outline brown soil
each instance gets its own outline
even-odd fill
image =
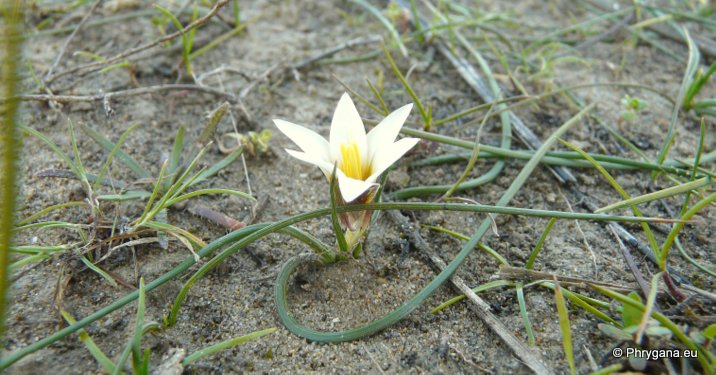
[[[310,250],[297,241],[275,233],[234,255],[195,285],[187,296],[176,326],[145,336],[143,346],[152,349],[151,365],[158,368],[178,348],[190,354],[207,345],[269,327],[279,327],[275,333],[200,360],[185,370],[189,373],[297,372],[357,373],[522,373],[530,371],[463,301],[434,316],[429,309],[455,295],[455,289],[445,285],[405,320],[372,337],[342,344],[322,344],[298,338],[283,327],[275,311],[273,287],[278,270],[288,257]],[[297,73],[280,68],[258,83],[234,110],[240,132],[271,129],[272,154],[246,159],[252,193],[270,198],[258,221],[268,222],[329,205],[328,188],[319,170],[295,161],[282,150],[293,144],[273,127],[273,117],[307,125],[326,136],[333,109],[344,89],[334,76],[370,99],[365,79],[375,80],[376,69],[384,72],[387,104],[391,110],[411,101],[381,56],[361,62],[312,66]],[[203,84],[237,94],[274,64],[290,64],[354,38],[385,33],[385,29],[363,9],[348,1],[242,1],[242,19],[253,20],[245,30],[192,62],[197,75],[223,66],[242,71],[209,77]],[[400,233],[387,217],[382,217],[372,232],[365,258],[358,261],[302,271],[291,291],[290,303],[299,320],[314,328],[328,330],[350,328],[383,316],[419,291],[437,274],[423,255],[413,252],[401,255]],[[196,141],[208,114],[223,101],[218,97],[195,92],[176,91],[112,100],[113,113],[108,117],[100,103],[67,104],[58,112],[37,101],[24,105],[23,123],[47,135],[69,154],[72,150],[67,130],[68,120],[89,126],[115,141],[131,124],[140,124],[122,147],[156,176],[180,125],[187,129],[187,145]],[[51,334],[63,326],[53,302],[56,284],[72,271],[74,275],[64,291],[63,307],[80,319],[129,292],[128,287],[113,287],[95,273],[83,270],[75,255],[58,256],[18,271],[13,287],[3,355]],[[532,93],[587,82],[627,81],[653,86],[675,98],[683,74],[687,53],[684,45],[664,40],[664,44],[685,58],[679,62],[649,45],[630,46],[621,34],[576,53],[587,64],[565,63],[556,65],[553,75],[530,80],[527,74],[518,75]],[[537,270],[621,284],[634,282],[612,235],[603,225],[590,222],[558,221],[535,265]],[[585,101],[598,103],[595,112],[606,124],[616,124],[626,93],[648,101],[649,106],[634,123],[620,126],[621,134],[655,158],[662,143],[672,108],[666,100],[650,92],[601,86],[577,92]],[[53,152],[36,138],[24,137],[19,217],[26,217],[50,205],[83,198],[77,181],[37,177],[40,170],[68,168]],[[125,68],[78,78],[67,76],[53,84],[57,94],[90,94],[172,82],[180,53],[161,47],[148,57],[132,63],[133,83]],[[413,70],[410,80],[421,97],[435,109],[434,118],[441,118],[481,102],[450,65],[437,52],[426,68]],[[147,16],[81,30],[56,71],[61,71],[88,61],[72,53],[80,49],[108,56],[160,36]],[[544,2],[527,0],[515,2],[480,2],[480,12],[506,12],[516,24],[531,25],[542,34],[594,17],[569,1]],[[11,367],[9,373],[96,373],[102,370],[75,334],[31,355]],[[557,373],[568,373],[552,291],[534,287],[526,291],[527,306],[537,339],[537,350]],[[497,218],[499,237],[490,234],[486,242],[514,265],[524,264],[548,220],[505,216]],[[424,141],[400,163],[388,188],[455,182],[466,163],[408,169],[410,161],[461,150]],[[576,197],[562,188],[547,170],[540,167],[510,205],[551,210],[582,210]],[[616,343],[597,330],[598,319],[575,307],[569,311],[579,369],[590,369],[586,349],[598,362]],[[89,326],[86,330],[111,359],[119,356],[134,328],[134,303]],[[542,140],[578,110],[558,96],[517,112]],[[177,241],[165,249],[152,245],[136,246],[136,267],[145,280],[153,280],[190,255]],[[688,226],[681,238],[691,255],[707,265],[716,262],[714,209],[704,209],[701,224]],[[593,121],[584,121],[565,137],[585,150],[634,157]],[[527,341],[514,291],[484,293],[496,316],[518,337]],[[443,226],[469,235],[485,216],[450,212],[416,212],[408,215],[424,224]],[[51,64],[67,35],[32,38],[25,43],[25,57],[41,72]],[[494,182],[457,195],[487,204],[496,202],[524,164],[512,160]],[[494,279],[499,265],[489,255],[475,250],[458,272],[471,286]],[[148,294],[146,320],[162,322],[187,275]],[[208,242],[225,234],[226,230],[179,209],[170,212],[168,222],[186,229]],[[596,171],[575,170],[581,189],[600,206],[620,198]],[[688,116],[682,119],[670,158],[691,160],[698,137],[698,122]],[[619,183],[634,196],[668,186],[663,180],[655,184],[646,172],[614,172]],[[244,168],[239,160],[205,185],[248,191]],[[248,212],[247,202],[236,197],[210,196],[195,200],[239,219]],[[59,230],[22,233],[17,242],[49,245],[77,241],[76,233]],[[433,251],[449,262],[461,247],[461,241],[422,228]],[[81,134],[78,144],[85,169],[99,171],[107,154],[93,141]],[[133,254],[126,249],[117,252],[104,266],[128,281],[136,278]],[[701,288],[713,291],[713,280],[696,271],[674,251],[671,265]],[[681,199],[644,205],[644,215],[669,217],[680,208]],[[411,43],[409,59],[397,59],[402,71],[428,58],[430,48]],[[329,243],[333,241],[328,219],[298,225]],[[476,127],[461,129],[463,121],[436,128],[437,132],[473,140]],[[82,223],[88,219],[85,209],[69,209],[44,218]],[[489,61],[510,96],[519,94],[495,59]],[[489,145],[499,143],[499,123],[490,121],[481,140]],[[198,31],[197,38],[220,35],[227,28],[213,21]],[[356,56],[380,48],[374,43],[339,52],[338,57]],[[116,161],[110,173],[114,179],[133,180],[132,174]],[[213,146],[200,164],[207,167],[224,156]],[[636,260],[648,277],[655,268],[635,251]],[[125,206],[122,217],[132,218],[143,208],[138,204]],[[479,160],[471,176],[487,171],[494,161]],[[219,124],[218,134],[233,131],[227,118]],[[418,128],[420,117],[414,109],[407,126]],[[113,11],[101,7],[92,19],[110,16]],[[365,117],[378,118],[360,103],[359,110]],[[708,137],[706,151],[713,150],[715,138]],[[644,240],[637,225],[626,226]],[[230,20],[229,8],[220,13]],[[713,314],[714,306],[702,306]]]

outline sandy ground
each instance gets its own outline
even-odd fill
[[[268,327],[279,327],[276,333],[201,360],[184,370],[188,373],[296,372],[379,373],[523,373],[529,370],[463,301],[433,316],[430,309],[455,295],[455,289],[444,285],[408,318],[376,335],[353,342],[325,345],[298,338],[281,326],[273,302],[274,279],[285,259],[308,250],[300,242],[272,234],[231,257],[192,288],[175,326],[144,337],[144,347],[152,348],[151,367],[160,366],[176,348],[191,353],[210,344]],[[291,159],[282,149],[293,144],[273,127],[272,117],[307,125],[327,136],[332,111],[343,89],[334,76],[369,98],[365,78],[375,81],[376,71],[384,71],[387,105],[391,110],[411,101],[381,56],[362,62],[313,66],[297,73],[280,67],[257,83],[239,106],[232,107],[240,132],[270,129],[272,154],[247,159],[248,182],[241,162],[236,162],[204,186],[247,190],[249,180],[253,194],[269,198],[258,220],[268,222],[328,205],[328,188],[320,171]],[[192,62],[197,75],[223,66],[239,70],[208,78],[204,84],[237,94],[274,65],[294,63],[353,38],[385,34],[384,30],[366,11],[346,1],[268,1],[242,2],[242,19],[254,19],[245,31]],[[372,232],[365,258],[320,269],[302,270],[291,290],[291,307],[300,320],[315,328],[327,330],[350,328],[385,315],[416,293],[437,275],[423,254],[403,251],[400,231],[384,216]],[[132,124],[140,124],[122,148],[156,175],[170,150],[178,127],[185,126],[187,143],[196,141],[209,112],[223,101],[213,95],[175,91],[113,100],[111,117],[99,103],[66,104],[59,112],[38,101],[24,105],[23,123],[47,135],[69,154],[68,120],[91,127],[114,141]],[[94,273],[83,270],[76,256],[67,254],[19,270],[11,290],[14,300],[8,316],[9,331],[2,350],[6,354],[57,331],[63,325],[52,300],[57,282],[73,272],[61,305],[76,317],[84,317],[129,292],[128,287],[113,287]],[[663,43],[685,57],[679,62],[648,45],[628,46],[622,34],[577,53],[584,63],[556,64],[553,76],[531,79],[524,72],[519,76],[533,93],[580,83],[618,81],[641,83],[675,96],[685,67],[686,47],[669,41]],[[597,223],[561,221],[556,224],[535,266],[538,270],[620,284],[634,281],[609,230]],[[625,94],[645,99],[650,104],[635,123],[620,126],[621,133],[653,157],[659,152],[672,107],[666,100],[652,93],[631,89],[598,87],[575,92],[587,102],[598,103],[594,113],[608,124],[616,124]],[[77,181],[37,177],[38,171],[68,167],[47,147],[32,136],[24,138],[20,218],[50,205],[83,198]],[[55,93],[90,94],[171,82],[180,54],[160,47],[147,57],[132,63],[132,79],[125,69],[78,78],[67,76],[54,83]],[[438,119],[481,102],[446,60],[436,54],[426,67],[414,70],[409,78],[420,96],[434,108]],[[57,69],[61,71],[89,60],[71,52],[85,50],[108,56],[159,36],[147,16],[82,30]],[[481,13],[501,14],[543,33],[593,17],[570,2],[520,1],[511,6],[480,1]],[[526,291],[527,306],[537,340],[535,349],[558,374],[567,372],[552,291],[533,287]],[[9,373],[96,373],[102,370],[75,335],[29,356],[9,369]],[[466,162],[410,169],[409,163],[428,156],[464,151],[424,141],[399,164],[386,190],[456,181]],[[498,216],[499,237],[489,234],[485,241],[514,265],[523,265],[548,220]],[[510,205],[553,210],[583,210],[575,196],[560,186],[547,170],[540,167]],[[616,343],[597,330],[598,320],[576,307],[569,310],[579,369],[589,370],[587,351],[599,362]],[[87,331],[110,358],[118,358],[133,329],[134,307],[126,307],[89,326]],[[578,110],[563,98],[555,97],[517,112],[542,140]],[[151,281],[190,255],[178,242],[171,242],[167,250],[151,244],[135,247],[138,274]],[[714,209],[705,209],[703,224],[688,227],[681,239],[693,257],[707,264],[715,263]],[[581,122],[565,138],[589,151],[632,156],[592,119]],[[515,336],[527,341],[513,289],[483,295],[494,313]],[[469,235],[485,217],[481,215],[446,212],[414,212],[407,216],[424,224],[443,226]],[[457,195],[487,204],[495,203],[524,164],[511,160],[495,182]],[[31,38],[26,44],[26,58],[40,71],[47,69],[67,35]],[[457,273],[472,286],[494,279],[499,265],[487,254],[475,251]],[[188,274],[148,294],[146,320],[161,322]],[[227,231],[181,209],[169,212],[168,222],[186,229],[208,242]],[[619,200],[597,172],[577,170],[580,187],[599,206]],[[681,123],[671,157],[691,160],[698,135],[698,122],[686,117]],[[650,180],[648,172],[614,172],[619,183],[633,195],[667,186]],[[237,218],[248,213],[248,203],[236,197],[209,196],[196,201]],[[433,252],[449,262],[462,244],[449,236],[421,229]],[[72,231],[24,232],[17,241],[48,245],[78,240]],[[115,253],[104,266],[128,281],[135,279],[135,261],[129,249]],[[79,147],[85,168],[98,172],[107,154],[89,138],[80,135]],[[713,290],[713,282],[673,253],[673,266],[703,289]],[[329,243],[333,241],[328,219],[303,222],[299,226]],[[397,59],[403,72],[419,61],[428,61],[429,48],[409,43],[410,59]],[[467,120],[438,127],[437,132],[473,140],[476,127],[462,128]],[[681,201],[667,200],[666,205],[647,204],[643,211],[648,216],[670,216],[668,209],[676,211]],[[72,208],[44,218],[85,223],[87,211]],[[495,58],[489,61],[509,96],[519,94]],[[482,139],[485,144],[499,144],[499,122],[489,121]],[[379,49],[379,44],[371,43],[340,52],[337,57],[354,56]],[[213,22],[198,31],[197,38],[225,33],[226,27]],[[131,173],[115,161],[110,176],[131,181]],[[207,167],[224,156],[213,146],[200,164]],[[122,205],[121,217],[131,218],[141,210],[141,204]],[[494,161],[479,160],[471,176],[483,174]],[[648,277],[655,268],[635,252],[636,260]],[[227,118],[219,124],[218,133],[233,131]],[[419,127],[419,115],[414,110],[407,126]],[[113,15],[110,9],[100,8],[95,18]],[[369,118],[378,118],[360,103],[359,110]],[[714,137],[708,138],[706,151],[714,149]],[[637,225],[626,226],[644,240]],[[699,323],[677,318],[678,323],[695,325]],[[715,306],[701,306],[713,315]],[[230,20],[228,8],[221,13]]]

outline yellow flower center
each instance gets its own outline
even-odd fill
[[[364,180],[370,176],[370,167],[363,168],[358,147],[354,141],[348,144],[341,144],[340,149],[342,158],[342,162],[339,166],[346,176],[360,180]]]

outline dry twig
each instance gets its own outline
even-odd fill
[[[221,8],[227,4],[229,0],[219,0],[209,12],[204,16],[195,20],[182,29],[140,46],[129,49],[114,56],[106,59],[78,66],[64,71],[55,75],[49,83],[62,76],[77,73],[76,76],[80,76],[100,70],[105,66],[115,63],[127,57],[149,49],[180,36],[204,24],[218,12]],[[80,71],[86,71],[79,74]]]
[[[450,279],[454,286],[464,293],[471,302],[473,302],[470,306],[482,321],[504,341],[513,351],[516,356],[527,366],[537,374],[551,374],[554,372],[544,364],[544,361],[539,353],[528,347],[520,340],[512,334],[510,330],[490,311],[490,306],[485,301],[475,294],[469,286],[457,275],[453,275]],[[405,235],[409,237],[413,243],[423,254],[427,255],[434,265],[441,271],[446,267],[445,262],[431,251],[430,247],[414,227],[409,223],[408,219],[399,212],[395,210],[387,211],[388,215],[401,229]]]

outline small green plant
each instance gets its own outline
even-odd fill
[[[648,107],[648,102],[645,101],[636,97],[632,97],[628,95],[625,95],[621,102],[623,108],[618,121],[620,125],[624,122],[629,124],[634,123],[638,119],[639,113]]]
[[[214,111],[194,146],[189,151],[189,157],[183,160],[185,152],[183,127],[178,130],[169,158],[163,162],[158,178],[153,178],[150,172],[120,148],[136,126],[129,127],[115,144],[88,126],[83,125],[79,128],[90,138],[102,146],[108,155],[98,174],[91,173],[84,167],[79,151],[72,121],[68,122],[73,154],[72,159],[46,136],[29,127],[22,127],[23,131],[38,138],[51,148],[69,166],[69,170],[46,170],[39,173],[41,177],[70,178],[79,180],[86,199],[52,206],[38,214],[44,215],[50,212],[75,206],[89,208],[88,219],[89,224],[64,221],[35,221],[42,215],[34,215],[20,222],[16,231],[35,229],[66,228],[76,233],[79,238],[71,243],[49,246],[16,246],[11,250],[19,256],[11,266],[15,267],[34,261],[38,261],[59,253],[74,253],[88,267],[116,286],[116,279],[97,265],[117,250],[126,247],[130,236],[141,236],[156,231],[158,237],[145,239],[134,238],[130,244],[144,244],[157,241],[164,249],[168,244],[168,236],[173,237],[188,248],[194,255],[205,245],[201,239],[188,231],[167,223],[167,210],[184,207],[182,202],[195,197],[210,194],[224,194],[235,195],[254,201],[253,197],[240,191],[218,188],[197,188],[202,183],[227,166],[242,154],[243,148],[239,147],[213,166],[195,171],[197,164],[206,151],[218,123],[226,111],[226,103]],[[106,177],[113,160],[118,160],[136,176],[138,183],[131,183]],[[119,214],[125,215],[130,201],[146,201],[142,213],[129,213],[130,219],[120,220]],[[142,184],[150,185],[150,189],[141,188]],[[106,253],[100,254],[99,249],[107,249]]]
[[[639,337],[642,329],[643,311],[631,305],[626,304],[620,309],[621,321],[621,326],[613,324],[602,323],[598,324],[599,330],[609,337],[618,341],[617,347],[632,350],[655,350],[668,348],[672,345],[671,341],[673,334],[669,329],[663,326],[655,319],[648,317],[642,337]],[[623,357],[631,368],[636,371],[645,371],[649,362],[645,356],[630,355],[624,355]],[[631,292],[627,297],[640,303],[641,299],[637,293]],[[652,365],[659,365],[659,360],[652,360]]]

